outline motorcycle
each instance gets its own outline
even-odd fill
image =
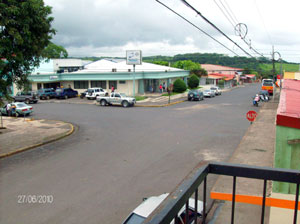
[[[82,99],[87,95],[87,91],[82,92],[80,95],[81,100]]]

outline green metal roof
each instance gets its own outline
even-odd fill
[[[117,72],[101,73],[81,73],[75,72],[77,73],[71,73],[51,74],[35,75],[31,75],[27,78],[33,82],[46,82],[65,81],[88,80],[133,80],[133,73],[131,72],[127,72],[121,73]],[[135,74],[135,78],[136,80],[143,79],[164,79],[169,78],[184,77],[189,75],[189,71],[168,71],[166,72],[160,71],[158,72],[136,72]]]

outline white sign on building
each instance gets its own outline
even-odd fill
[[[129,65],[141,65],[142,63],[142,51],[140,50],[127,50],[126,53],[126,60],[127,58],[126,63]]]

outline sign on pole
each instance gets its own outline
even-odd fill
[[[126,63],[129,65],[141,65],[142,63],[142,51],[140,50],[127,50],[126,53]]]
[[[247,119],[252,123],[256,118],[257,116],[257,112],[253,111],[248,111],[246,115]]]
[[[142,63],[142,51],[140,50],[127,50],[126,53],[126,61],[127,65],[133,65],[133,97],[135,97],[135,65],[141,65]]]

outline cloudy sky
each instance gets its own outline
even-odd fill
[[[160,55],[171,55],[196,52],[205,53],[222,53],[234,56],[233,52],[240,56],[246,56],[246,54],[207,23],[191,9],[180,0],[159,0],[180,14],[227,47],[227,49],[201,32],[154,0],[44,0],[45,4],[51,6],[54,19],[53,27],[58,31],[53,40],[54,43],[65,47],[71,56],[97,56],[124,57],[127,50],[142,50],[143,56]],[[300,34],[298,13],[300,8],[300,1],[296,0],[202,0],[185,0],[252,56],[259,56],[236,34],[234,26],[239,23],[247,24],[248,32],[245,38],[249,44],[260,53],[269,58],[274,44],[274,50],[280,53],[283,59],[293,62],[300,63]]]

